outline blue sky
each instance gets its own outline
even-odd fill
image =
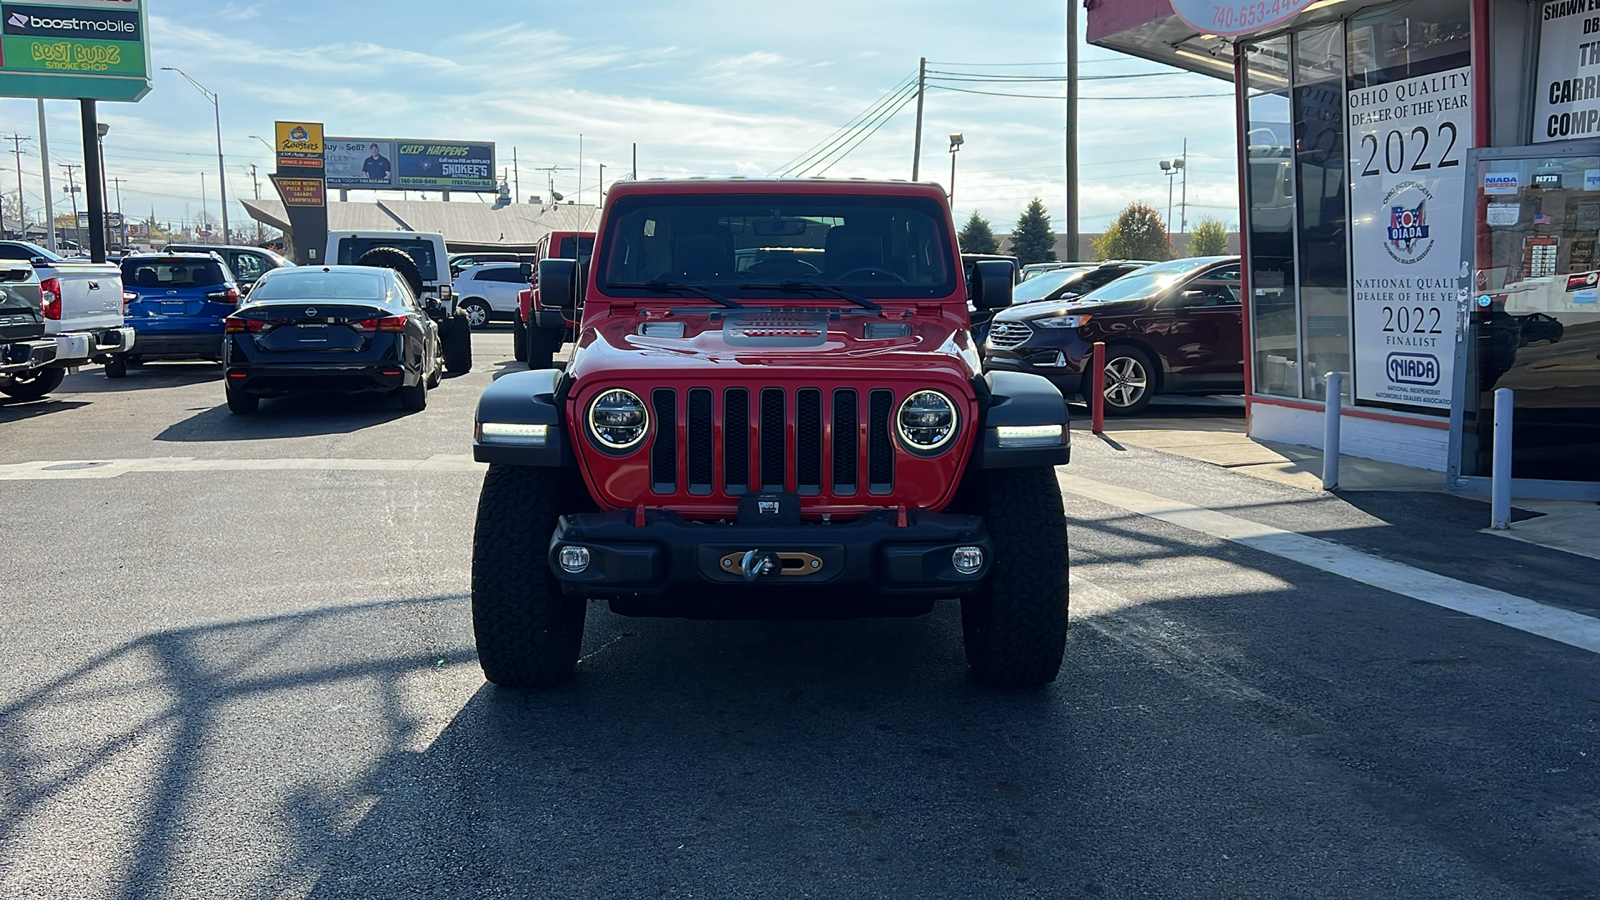
[[[606,0],[567,3],[280,0],[270,3],[152,0],[149,25],[155,66],[177,66],[220,95],[230,200],[253,194],[249,164],[257,164],[265,196],[271,152],[249,135],[270,136],[274,119],[318,120],[340,136],[493,140],[507,170],[515,147],[522,195],[547,193],[542,165],[570,167],[555,173],[555,188],[569,198],[577,197],[579,134],[583,135],[582,197],[593,202],[601,162],[608,182],[626,172],[632,142],[638,142],[640,176],[773,174],[914,76],[921,55],[935,70],[1017,75],[1061,75],[1065,10],[1060,3],[880,2],[721,0],[657,3]],[[1232,225],[1238,218],[1232,99],[1228,84],[1213,78],[1181,74],[1082,82],[1082,228],[1097,232],[1131,199],[1166,209],[1167,181],[1157,161],[1179,155],[1188,137],[1190,220],[1210,214]],[[962,132],[955,197],[958,222],[975,209],[1007,232],[1030,197],[1041,197],[1059,229],[1063,226],[1063,103],[932,90],[926,98],[922,177],[945,183],[949,177],[948,134]],[[203,171],[207,208],[217,214],[215,134],[210,103],[177,74],[157,71],[153,90],[140,104],[101,104],[109,176],[120,178],[124,212],[176,221],[200,212]],[[915,106],[909,105],[828,171],[828,176],[909,178]],[[76,103],[49,102],[52,163],[81,162]],[[1086,46],[1082,75],[1175,72],[1150,63]],[[0,99],[0,130],[38,135],[33,101]],[[1061,96],[1062,84],[946,82],[969,89]],[[24,187],[30,210],[40,208],[38,144],[24,144]],[[58,207],[68,205],[56,165]],[[15,171],[0,178],[15,193]],[[247,220],[235,201],[229,217]]]

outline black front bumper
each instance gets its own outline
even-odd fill
[[[644,525],[636,524],[635,511],[562,516],[551,542],[547,562],[571,594],[596,597],[659,595],[682,589],[743,591],[754,604],[770,593],[834,595],[843,586],[854,595],[955,597],[974,592],[986,579],[994,554],[981,517],[910,511],[900,526],[897,513],[885,510],[841,524],[747,525],[690,521],[672,512],[646,512]],[[777,553],[795,564],[788,574],[756,582],[748,581],[737,563],[728,561],[753,550]],[[961,547],[979,547],[983,552],[983,565],[973,574],[961,574],[953,566],[952,553]],[[583,572],[567,572],[558,562],[562,547],[587,547],[591,561]]]
[[[1085,374],[1081,371],[1084,361],[1065,357],[1065,365],[1056,365],[1062,358],[1056,355],[1057,351],[1052,350],[1037,356],[1038,365],[1026,358],[1020,358],[1014,355],[992,353],[984,358],[984,370],[989,371],[1005,371],[1039,375],[1043,377],[1059,390],[1064,397],[1069,398],[1082,393]]]
[[[297,393],[352,393],[389,392],[416,381],[420,376],[408,378],[408,373],[398,364],[391,362],[382,364],[276,365],[257,365],[229,366],[226,372],[226,380],[231,389],[247,394],[267,396]]]

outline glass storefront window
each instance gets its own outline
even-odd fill
[[[1386,5],[1374,11],[1353,16],[1348,25],[1348,66],[1351,89],[1365,88],[1463,67],[1470,64],[1470,7],[1466,0],[1412,0],[1406,3]]]
[[[1295,37],[1295,74],[1294,81],[1298,224],[1300,323],[1304,361],[1301,367],[1304,398],[1325,400],[1328,374],[1344,374],[1344,397],[1350,397],[1350,306],[1348,268],[1344,103],[1344,26],[1340,22],[1303,31]]]
[[[1291,101],[1289,37],[1283,36],[1246,46],[1247,60],[1245,89],[1249,112],[1246,154],[1248,166],[1249,241],[1252,300],[1252,332],[1254,344],[1254,389],[1259,393],[1291,397],[1300,397],[1298,316],[1296,299],[1295,248],[1296,206],[1295,201],[1293,105]]]

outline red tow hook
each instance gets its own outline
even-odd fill
[[[896,527],[903,528],[908,527],[908,515],[906,506],[902,504],[897,507]]]
[[[633,526],[642,528],[646,526],[645,508],[643,504],[636,505]]]

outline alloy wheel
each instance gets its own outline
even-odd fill
[[[1148,376],[1143,365],[1138,360],[1124,356],[1109,360],[1105,366],[1105,383],[1104,394],[1107,403],[1123,408],[1135,406],[1148,390]]]

